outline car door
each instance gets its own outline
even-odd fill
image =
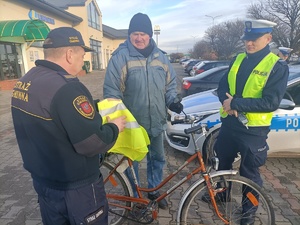
[[[270,153],[274,153],[279,152],[286,154],[290,152],[298,153],[300,156],[300,108],[298,104],[293,110],[289,110],[279,109],[275,111],[270,128],[270,132],[268,136],[268,142],[270,149]]]
[[[284,98],[291,100],[295,103],[295,107],[292,109],[279,109],[274,112],[273,118],[271,123],[269,136],[268,143],[270,148],[269,152],[272,153],[280,152],[280,154],[288,155],[290,153],[298,153],[300,156],[300,80],[290,85],[289,85],[286,92],[289,93]]]

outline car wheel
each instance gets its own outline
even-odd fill
[[[219,134],[219,129],[215,131],[208,135],[207,140],[206,138],[205,144],[203,150],[203,159],[206,164],[208,163],[208,159],[209,159],[212,157],[216,156],[216,154],[214,148],[217,138]],[[239,167],[241,158],[241,156],[239,152],[238,155],[234,160],[233,164],[233,168],[235,168]]]

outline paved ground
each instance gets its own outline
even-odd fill
[[[21,157],[18,148],[12,124],[10,109],[10,101],[11,91],[0,91],[0,152],[0,225],[35,225],[42,224],[40,216],[36,193],[33,189],[31,178],[28,172],[23,169]],[[264,185],[271,198],[274,205],[276,216],[276,224],[281,225],[286,225],[291,224],[295,225],[300,224],[300,158],[269,158],[265,166],[261,168],[262,175],[264,180]],[[177,208],[180,199],[186,187],[180,187],[180,188],[167,199],[170,206],[168,210],[160,210],[159,217],[153,224],[167,225],[168,224],[175,224]],[[95,98],[102,98],[102,88],[104,71],[97,71],[79,78],[90,90]],[[167,164],[165,168],[165,174],[170,173],[187,159],[188,155],[175,150],[166,145]],[[146,170],[144,161],[141,165],[141,175]],[[178,65],[174,65],[177,70],[181,71]]]

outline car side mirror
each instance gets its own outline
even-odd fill
[[[291,110],[293,110],[294,109],[296,104],[292,101],[287,99],[282,99],[279,106],[280,109]]]

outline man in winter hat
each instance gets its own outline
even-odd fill
[[[165,156],[163,144],[163,134],[166,126],[167,108],[179,114],[183,108],[182,104],[180,103],[181,99],[177,93],[176,74],[169,60],[163,51],[159,49],[152,38],[153,33],[152,24],[148,16],[142,13],[137,13],[131,19],[128,31],[128,39],[117,48],[113,53],[108,65],[106,72],[103,90],[104,98],[110,98],[121,99],[133,115],[138,123],[146,129],[150,139],[149,151],[147,154],[147,172],[148,188],[154,188],[162,181],[163,173],[163,168],[165,164]],[[148,198],[151,200],[157,199],[160,193],[156,191],[148,194]],[[167,201],[163,198],[158,204],[160,208],[165,209],[168,207]],[[138,172],[138,162],[134,162],[135,171]],[[129,170],[128,177],[133,181]]]

